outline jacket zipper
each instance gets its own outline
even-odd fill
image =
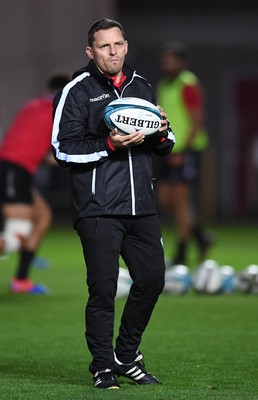
[[[135,190],[134,185],[133,170],[132,155],[130,147],[128,150],[128,157],[129,165],[130,177],[131,193],[132,211],[132,215],[136,215],[135,206]]]
[[[133,168],[132,153],[130,147],[128,150],[128,157],[129,165],[130,177],[131,193],[132,211],[132,215],[136,215],[136,210],[135,193],[135,189],[133,173]],[[135,73],[134,71],[132,78],[131,79],[123,89],[120,97],[123,97],[123,94],[125,90],[131,83],[134,79]]]
[[[132,215],[136,215],[135,193],[134,179],[133,176],[133,166],[131,149],[129,147],[128,149],[128,155],[129,169],[130,177],[131,195],[132,211]],[[134,72],[132,77],[131,79],[123,89],[120,96],[116,89],[114,89],[115,93],[119,99],[123,97],[123,94],[126,88],[130,85],[134,78],[135,72]]]
[[[92,194],[95,195],[96,193],[96,166],[95,166],[92,173]]]

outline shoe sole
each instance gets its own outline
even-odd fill
[[[117,387],[113,386],[115,387],[110,387],[106,389],[110,390],[114,390],[118,389],[118,390],[121,388]]]
[[[161,382],[160,381],[156,382],[151,382],[141,383],[135,380],[131,377],[125,374],[116,374],[118,378],[121,377],[128,379],[132,382],[139,386],[144,385],[150,385],[161,384]]]
[[[118,389],[119,391],[120,387],[116,386],[107,387],[105,388],[96,386],[93,388],[101,390],[114,390]]]

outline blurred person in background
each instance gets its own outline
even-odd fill
[[[187,245],[193,237],[197,245],[199,261],[204,259],[213,240],[210,232],[205,232],[201,225],[197,199],[200,195],[200,179],[201,157],[208,144],[208,138],[204,123],[204,100],[201,85],[196,75],[188,69],[188,50],[185,44],[181,42],[170,42],[165,44],[161,56],[161,67],[163,75],[157,86],[157,101],[168,115],[168,119],[173,121],[173,127],[176,137],[176,141],[173,151],[165,160],[162,166],[158,191],[159,205],[172,216],[176,227],[177,241],[175,253],[173,253],[168,265],[187,264]]]
[[[52,213],[48,204],[36,188],[34,178],[40,166],[45,162],[56,163],[50,151],[51,147],[52,117],[52,108],[53,98],[57,91],[67,84],[70,80],[67,74],[62,72],[52,73],[47,81],[45,94],[26,103],[18,112],[12,123],[4,135],[0,147],[0,204],[3,223],[3,230],[0,234],[0,257],[5,257],[14,252],[19,252],[17,270],[10,284],[10,290],[14,293],[24,293],[45,294],[49,290],[43,285],[34,283],[29,276],[34,258],[43,238],[51,223]]]

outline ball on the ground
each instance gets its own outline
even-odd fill
[[[132,282],[132,280],[128,271],[128,270],[120,266],[119,271],[117,286],[117,289],[116,298],[119,298],[126,297],[129,293]]]
[[[240,272],[238,282],[238,288],[241,292],[249,294],[258,294],[258,265],[254,264],[247,266],[245,269]]]
[[[164,293],[172,295],[180,295],[185,293],[190,289],[191,285],[191,277],[188,266],[182,265],[176,265],[165,270],[165,285],[163,291]]]
[[[211,259],[209,259],[204,261],[200,264],[197,267],[194,271],[192,275],[193,288],[198,292],[201,293],[213,294],[217,293],[221,290],[222,284],[222,273],[220,267],[216,261]]]
[[[229,265],[222,265],[221,267],[222,279],[222,283],[221,292],[224,293],[229,293],[227,294],[234,292],[237,288],[237,284],[238,280],[235,268]]]

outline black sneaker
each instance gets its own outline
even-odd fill
[[[123,376],[128,378],[134,381],[135,383],[140,385],[145,384],[161,384],[161,383],[157,378],[146,371],[143,360],[143,356],[140,352],[138,349],[137,354],[137,356],[132,364],[124,364],[120,362],[117,358],[115,354],[114,353],[115,361],[115,370],[114,370],[117,376]]]
[[[116,379],[115,375],[114,374],[110,369],[106,369],[106,370],[96,372],[94,375],[93,379],[94,383],[94,387],[100,389],[120,389],[120,386]]]

